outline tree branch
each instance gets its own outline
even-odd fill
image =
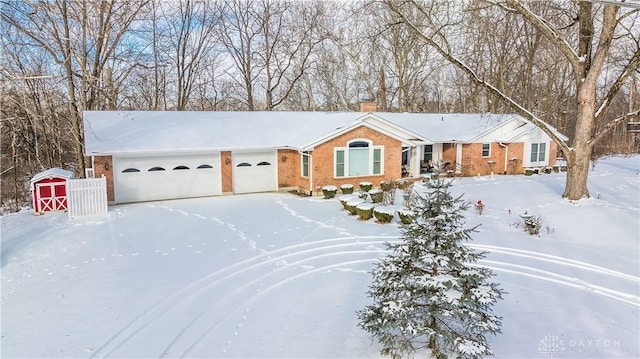
[[[589,146],[595,145],[598,142],[607,134],[617,127],[620,123],[626,120],[640,115],[640,109],[639,109],[612,120],[603,127],[605,128],[595,135],[589,142]]]
[[[420,37],[428,44],[432,47],[443,57],[452,64],[468,74],[471,80],[489,91],[501,99],[518,114],[522,116],[540,128],[564,151],[568,153],[572,150],[560,136],[551,126],[498,89],[497,87],[479,77],[469,66],[449,52],[444,50],[441,46],[423,32],[401,12],[392,0],[384,0],[390,9],[395,13]],[[418,9],[422,12],[424,9]],[[440,38],[444,38],[441,34]]]

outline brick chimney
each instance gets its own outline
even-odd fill
[[[360,112],[368,112],[366,113],[372,112],[376,112],[377,110],[377,103],[372,99],[363,99],[360,103]]]

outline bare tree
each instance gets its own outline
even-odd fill
[[[461,4],[446,4],[441,8],[442,4],[426,3],[415,1],[399,2],[387,0],[386,4],[401,17],[403,24],[410,28],[447,60],[465,72],[473,81],[504,102],[513,110],[537,125],[555,141],[566,157],[568,168],[568,173],[563,197],[572,200],[588,197],[587,179],[589,164],[594,146],[606,134],[630,116],[637,116],[640,110],[635,110],[611,120],[599,132],[596,125],[604,119],[613,99],[625,84],[631,74],[637,70],[640,63],[640,47],[632,40],[638,38],[638,26],[633,27],[625,26],[626,23],[635,22],[638,16],[638,9],[625,8],[621,11],[619,6],[610,2],[595,5],[589,1],[580,1],[568,9],[577,19],[575,24],[557,24],[554,18],[544,18],[518,0],[507,0],[496,3],[505,12],[517,14],[546,38],[562,55],[573,71],[573,82],[576,93],[576,125],[571,145],[565,142],[546,121],[535,114],[532,110],[501,91],[499,86],[478,75],[473,65],[463,61],[459,55],[460,45],[455,42],[454,24],[460,22]],[[621,43],[628,51],[623,62],[612,63],[610,58],[611,50]],[[417,10],[424,15],[425,23],[417,23],[406,13]],[[605,68],[609,76],[604,76]]]
[[[89,0],[77,2],[64,0],[44,1],[4,1],[0,14],[0,18],[14,31],[21,33],[32,48],[45,51],[54,63],[59,66],[66,83],[69,116],[72,126],[72,131],[77,170],[79,175],[84,175],[85,165],[84,161],[81,110],[88,110],[115,107],[113,69],[108,63],[118,58],[121,40],[141,9],[145,6],[146,0],[131,1],[115,0]]]

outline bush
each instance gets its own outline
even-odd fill
[[[551,174],[553,169],[550,167],[545,167],[544,169],[544,173],[547,174]]]
[[[344,184],[340,186],[340,187],[342,194],[352,194],[354,190],[354,186],[351,184]]]
[[[413,215],[411,211],[409,210],[402,209],[397,212],[400,219],[400,222],[403,224],[410,224],[413,220]]]
[[[356,212],[358,216],[361,220],[368,220],[372,218],[373,216],[373,211],[374,207],[373,204],[369,203],[359,203],[356,207]]]
[[[534,170],[532,169],[527,169],[529,168],[525,169],[524,174],[526,176],[532,176],[534,174]]]
[[[347,203],[355,198],[359,198],[356,196],[344,196],[339,199],[339,200],[345,210],[347,210]]]
[[[384,193],[379,189],[373,189],[367,192],[369,193],[369,194],[373,203],[381,203],[383,199]]]
[[[325,198],[325,199],[329,199],[334,198],[337,192],[337,187],[333,185],[328,185],[322,187],[323,194]]]
[[[359,186],[360,191],[367,192],[369,192],[372,188],[373,184],[370,182],[361,182],[360,181]]]
[[[373,213],[374,216],[379,223],[390,223],[393,219],[395,214],[395,210],[394,207],[386,206],[380,206],[374,208]]]
[[[355,215],[357,214],[357,210],[356,208],[358,205],[363,203],[363,201],[357,197],[346,202],[345,208],[351,215]]]
[[[558,173],[560,172],[560,167],[558,165],[554,165],[553,168],[553,172]]]

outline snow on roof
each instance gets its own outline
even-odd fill
[[[70,179],[68,178],[74,178],[74,174],[73,172],[58,168],[52,168],[38,173],[32,177],[31,182],[32,184],[42,179],[47,178],[54,177]]]
[[[471,142],[475,138],[517,116],[512,114],[490,114],[486,113],[468,114],[429,114],[407,113],[375,113],[380,117],[408,130],[418,134],[431,141],[436,142]]]
[[[234,112],[176,111],[85,111],[84,116],[85,146],[87,154],[112,154],[138,152],[233,150],[245,150],[271,148],[289,148],[301,149],[314,142],[340,132],[340,128],[346,128],[358,121],[365,121],[372,116],[359,112]],[[510,119],[516,115],[466,114],[375,113],[373,115],[423,137],[419,140],[438,142],[448,142],[452,141],[467,142]]]
[[[88,111],[84,113],[85,131],[85,144],[87,154],[104,153],[217,150],[229,150],[290,147],[299,148],[337,128],[347,125],[364,114],[353,112],[349,113],[303,112],[206,112],[184,111]]]

